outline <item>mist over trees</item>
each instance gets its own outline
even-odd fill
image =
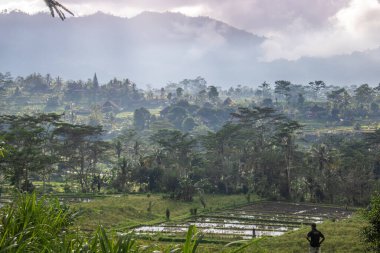
[[[254,193],[264,198],[351,204],[368,204],[370,193],[379,187],[378,134],[378,120],[380,116],[378,87],[372,87],[367,84],[345,88],[329,85],[322,81],[313,81],[303,85],[281,80],[273,84],[264,82],[255,89],[243,85],[225,89],[209,84],[201,77],[168,84],[161,88],[140,89],[129,79],[113,79],[104,84],[100,84],[96,74],[87,80],[67,80],[49,75],[34,74],[24,77],[12,77],[11,73],[0,74],[1,104],[8,104],[0,117],[0,127],[2,139],[8,146],[9,155],[0,160],[1,175],[17,189],[31,191],[35,180],[46,182],[53,180],[66,182],[65,191],[95,192],[102,191],[129,192],[166,192],[173,198],[190,201],[195,194],[206,193]]]

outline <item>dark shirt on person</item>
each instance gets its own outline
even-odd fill
[[[313,247],[320,247],[320,239],[323,238],[324,240],[324,235],[319,231],[315,229],[316,230],[311,230],[307,235],[308,238],[310,238],[310,246]]]

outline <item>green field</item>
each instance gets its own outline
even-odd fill
[[[128,118],[132,118],[133,116],[133,112],[121,112],[117,114],[116,117],[117,118],[124,119]]]
[[[116,118],[125,119],[129,118],[133,118],[133,116],[134,112],[132,111],[123,111],[125,112],[121,112],[117,114],[116,113]],[[161,107],[159,107],[152,109],[148,109],[152,116],[153,115],[159,116],[162,109]]]
[[[193,202],[186,202],[171,200],[166,198],[162,195],[155,194],[150,196],[138,194],[140,195],[117,195],[93,200],[87,203],[81,203],[69,204],[74,208],[81,212],[80,218],[74,225],[85,231],[94,230],[98,225],[102,225],[112,231],[125,231],[139,225],[160,223],[165,221],[165,209],[169,208],[171,215],[171,221],[182,220],[189,217],[191,208],[198,208],[198,212],[203,213],[216,211],[231,207],[245,205],[247,201],[244,195],[206,195],[207,208],[203,209],[198,197],[195,198]],[[365,223],[358,215],[354,215],[354,217],[339,221],[329,220],[317,226],[324,233],[326,240],[323,246],[323,252],[327,252],[331,253],[336,252],[343,253],[365,252],[364,246],[360,241],[360,230]],[[299,230],[289,232],[281,236],[275,237],[265,237],[256,239],[256,243],[247,248],[244,252],[248,252],[257,253],[262,252],[273,253],[271,252],[298,253],[307,252],[308,247],[308,243],[305,238],[306,234],[310,230],[309,226],[303,226]],[[199,252],[205,253],[210,252],[229,252],[231,247],[224,248],[227,241],[216,244],[207,241],[202,243]],[[155,244],[161,245],[158,248],[165,248],[180,242],[181,238],[173,238],[173,242],[157,241],[160,237],[152,237],[151,240],[142,240],[141,243],[146,245]],[[151,202],[151,211],[148,211],[149,203]]]
[[[171,220],[182,219],[190,216],[190,208],[197,208],[199,213],[213,211],[245,204],[247,201],[245,195],[206,195],[205,198],[207,206],[204,210],[200,201],[199,197],[195,197],[193,202],[187,202],[172,200],[164,197],[166,196],[159,194],[149,195],[139,195],[117,195],[99,199],[95,199],[87,203],[79,203],[71,204],[72,207],[80,211],[81,215],[76,225],[85,230],[95,230],[98,225],[102,225],[107,228],[111,228],[115,230],[125,230],[131,227],[143,224],[152,224],[166,221],[165,210],[169,207]],[[151,211],[148,210],[151,202]]]

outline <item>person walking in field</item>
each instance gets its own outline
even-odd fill
[[[324,235],[319,231],[316,229],[316,225],[314,222],[311,226],[312,230],[307,234],[306,238],[309,242],[310,244],[309,253],[321,253],[321,251],[320,247],[322,243],[325,239]]]

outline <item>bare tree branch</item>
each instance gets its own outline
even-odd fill
[[[57,1],[55,0],[44,0],[47,6],[49,7],[52,17],[56,17],[55,16],[56,13],[60,18],[62,20],[66,19],[65,12],[70,14],[74,16],[74,14],[68,9]]]

